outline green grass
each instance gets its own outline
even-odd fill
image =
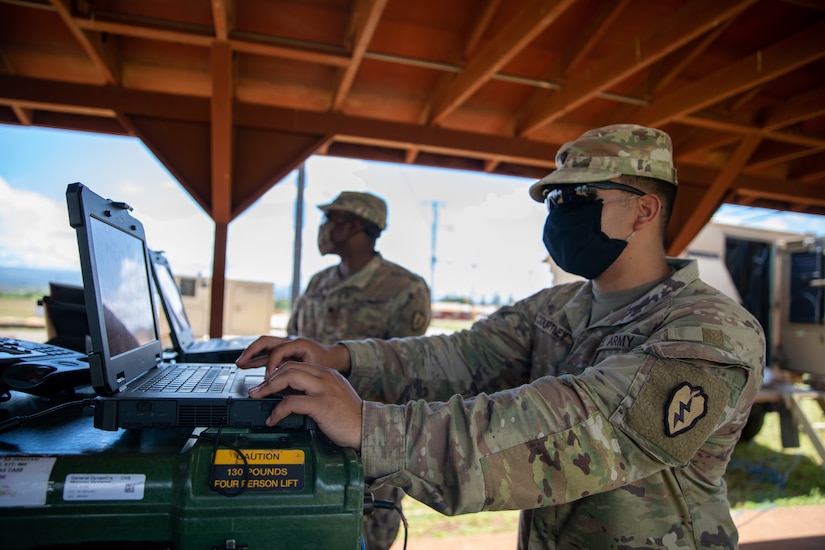
[[[811,441],[803,432],[799,433],[800,448],[782,448],[778,413],[766,413],[764,425],[756,437],[749,442],[737,445],[726,475],[731,505],[734,509],[757,509],[766,507],[825,505],[825,470]],[[410,539],[456,537],[515,531],[518,524],[518,511],[490,512],[453,517],[447,517],[408,497],[404,497],[403,508],[408,521]],[[813,422],[825,422],[825,415],[813,400],[803,400],[803,408]]]
[[[780,506],[825,505],[825,468],[810,438],[799,429],[799,448],[782,448],[779,413],[770,412],[765,415],[764,425],[755,438],[748,442],[742,442],[736,447],[726,475],[729,491],[729,500],[734,508],[761,508],[767,505]],[[825,414],[813,399],[803,399],[802,407],[811,422],[825,422]]]

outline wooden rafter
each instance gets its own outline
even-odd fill
[[[683,71],[685,67],[715,42],[729,27],[736,18],[730,18],[702,37],[698,39],[695,45],[681,49],[673,53],[659,63],[659,65],[652,73],[651,79],[652,83],[651,87],[654,94],[658,92],[668,84]]]
[[[233,25],[233,12],[234,4],[233,0],[212,0],[212,10],[215,33],[215,38],[220,41],[227,41]]]
[[[610,26],[627,6],[630,0],[619,0],[615,2],[599,2],[596,7],[596,11],[588,19],[585,27],[578,32],[575,42],[564,50],[561,65],[561,74],[565,76],[572,73],[598,42],[604,34],[608,32]]]
[[[789,99],[772,108],[767,109],[763,116],[763,125],[766,129],[775,130],[817,118],[825,115],[825,87],[821,87]]]
[[[66,0],[49,0],[63,22],[81,46],[83,50],[94,65],[100,72],[106,83],[111,84],[118,82],[119,75],[116,63],[110,61],[114,54],[111,46],[103,42],[100,32],[88,33],[79,27],[71,14],[71,10]]]
[[[334,87],[334,93],[332,103],[332,111],[339,111],[351,87],[362,60],[388,0],[358,0],[352,14],[349,33],[352,37],[351,56],[351,61],[346,67],[339,69],[337,81]]]
[[[477,14],[470,28],[466,38],[463,53],[463,57],[466,59],[470,58],[475,52],[482,37],[500,4],[502,0],[487,0],[483,7],[477,10]]]
[[[116,35],[130,36],[171,43],[178,43],[209,48],[213,39],[209,34],[196,34],[179,30],[159,29],[141,25],[83,18],[74,18],[77,27],[81,29]],[[261,41],[256,41],[250,38],[231,38],[229,42],[233,50],[278,58],[324,65],[344,67],[348,65],[350,61],[344,53],[333,53],[308,49],[304,49]]]
[[[665,96],[657,99],[656,103],[637,112],[635,118],[638,123],[654,126],[660,126],[679,116],[694,112],[766,82],[825,56],[825,21],[810,27],[763,50],[759,50],[735,63],[728,65]]]
[[[469,61],[464,69],[433,102],[434,107],[430,117],[430,124],[439,125],[445,118],[474,93],[547,27],[551,24],[573,4],[576,0],[555,0],[551,1],[531,0],[522,9],[491,42],[485,46]]]
[[[687,3],[668,20],[631,41],[623,48],[602,60],[589,71],[580,73],[568,79],[563,89],[547,95],[547,100],[525,114],[520,125],[520,134],[528,137],[543,127],[580,106],[612,86],[658,61],[746,8],[757,0],[741,0],[737,2],[724,2],[717,0],[697,0]]]
[[[717,176],[694,209],[693,215],[679,229],[669,245],[669,254],[677,254],[684,250],[692,239],[711,218],[713,214],[722,203],[723,199],[731,189],[734,181],[760,143],[762,138],[757,135],[749,135],[742,140],[742,142]]]

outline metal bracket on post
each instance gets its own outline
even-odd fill
[[[821,460],[821,466],[825,469],[825,445],[823,442],[823,436],[819,433],[825,429],[825,423],[816,423],[811,421],[805,413],[801,405],[801,399],[806,398],[814,398],[818,403],[824,412],[825,410],[825,392],[813,390],[801,390],[791,387],[787,387],[782,389],[782,397],[785,405],[792,415],[794,420],[798,426],[811,440]]]

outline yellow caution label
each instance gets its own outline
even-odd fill
[[[304,490],[305,474],[305,451],[292,449],[264,450],[242,450],[243,458],[235,450],[218,449],[214,457],[212,488],[217,490],[240,491],[280,491],[295,492]]]
[[[303,465],[305,462],[305,454],[303,450],[289,449],[267,450],[242,450],[243,458],[234,450],[228,449],[220,449],[216,451],[215,460],[215,465],[221,465],[244,464],[244,458],[246,459],[246,464],[253,465],[267,464],[294,465]]]

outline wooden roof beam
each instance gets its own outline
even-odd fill
[[[742,140],[740,134],[699,131],[688,140],[681,141],[674,147],[677,158],[699,158],[711,151],[729,146]]]
[[[482,8],[477,10],[477,16],[470,28],[465,41],[465,46],[463,52],[463,58],[468,60],[475,51],[482,37],[500,4],[502,0],[488,0]]]
[[[748,90],[815,61],[825,56],[825,22],[820,22],[763,50],[758,51],[735,63],[726,66],[705,77],[680,88],[672,93],[657,99],[653,104],[638,111],[633,119],[640,124],[659,127],[685,114],[691,113]]]
[[[541,143],[507,137],[365,118],[327,112],[316,112],[236,102],[232,117],[237,125],[301,134],[339,136],[360,135],[410,147],[432,147],[483,158],[487,155],[500,155],[516,162],[539,166],[549,166],[560,143]],[[165,93],[69,83],[58,84],[38,79],[0,74],[0,105],[27,101],[45,104],[62,105],[66,108],[100,110],[105,109],[129,115],[169,119],[175,121],[208,123],[210,119],[210,104],[207,98],[183,96]]]
[[[820,152],[815,155],[808,156],[793,163],[791,167],[791,175],[794,179],[798,179],[804,182],[809,183],[819,182],[825,179],[825,153]],[[817,189],[825,188],[817,185]]]
[[[481,49],[477,55],[470,59],[463,71],[451,81],[433,102],[433,108],[430,114],[430,124],[437,125],[471,96],[551,24],[559,18],[577,0],[530,0],[525,6],[502,30],[497,36]]]
[[[85,53],[93,64],[100,72],[107,84],[115,84],[119,82],[119,75],[118,64],[113,61],[116,56],[111,41],[104,42],[100,32],[87,33],[78,26],[76,19],[72,17],[71,9],[66,0],[49,0],[61,20],[78,42]]]
[[[406,164],[413,164],[418,157],[420,153],[420,148],[416,147],[409,147],[405,152],[404,156]]]
[[[689,114],[676,116],[673,121],[689,126],[739,134],[761,134],[765,139],[819,149],[825,146],[825,139],[817,137],[774,130],[770,131],[763,128],[732,121],[693,115]]]
[[[723,201],[724,197],[730,192],[734,181],[758,146],[762,139],[760,135],[750,135],[745,137],[732,156],[703,195],[698,204],[694,207],[692,215],[677,230],[668,247],[668,254],[677,255],[686,248],[691,241],[711,218]]]
[[[163,29],[142,25],[76,17],[74,21],[77,27],[84,30],[138,38],[168,42],[175,42],[190,45],[208,47],[213,40],[213,36],[169,29]]]
[[[798,149],[777,154],[756,160],[745,166],[744,171],[749,172],[759,172],[774,166],[812,155],[822,150],[810,149],[805,149]]]
[[[585,27],[577,32],[577,39],[562,51],[561,74],[565,76],[572,73],[581,61],[585,58],[595,45],[604,35],[610,26],[627,6],[630,0],[619,0],[614,2],[599,2],[596,7],[595,12],[589,16]]]
[[[701,37],[696,44],[691,47],[685,47],[673,53],[661,61],[658,67],[652,71],[652,92],[655,94],[661,90],[683,71],[685,67],[715,42],[728,28],[736,18],[732,17],[718,26],[710,32]]]
[[[346,67],[339,69],[334,90],[332,105],[332,111],[340,111],[343,103],[351,87],[363,60],[364,55],[377,27],[388,0],[358,0],[353,10],[348,35],[351,40],[351,60]]]
[[[607,89],[655,63],[753,4],[756,0],[723,1],[717,0],[695,0],[687,3],[668,20],[656,26],[643,35],[627,40],[627,45],[601,61],[590,71],[578,73],[567,81],[563,89],[553,93],[548,93],[546,101],[536,103],[533,109],[525,114],[520,124],[520,135],[531,136],[543,127],[582,105]]]
[[[736,193],[742,197],[747,197],[751,203],[758,199],[766,199],[784,202],[788,204],[803,204],[800,200],[804,196],[804,204],[812,205],[825,206],[825,194],[818,189],[812,189],[807,185],[794,182],[788,182],[788,187],[776,185],[776,182],[753,182],[735,186]]]
[[[116,35],[130,36],[137,38],[184,44],[209,48],[215,37],[209,34],[202,34],[172,29],[163,29],[142,25],[101,20],[97,19],[74,18],[76,25],[81,29]],[[350,63],[350,59],[342,53],[326,51],[320,47],[316,50],[268,42],[262,39],[258,40],[246,36],[240,37],[236,36],[228,40],[233,50],[241,52],[290,60],[333,66],[345,67]]]
[[[215,38],[220,41],[227,41],[230,33],[234,27],[234,4],[233,0],[212,0],[212,9],[215,34]]]
[[[15,116],[18,120],[23,126],[30,126],[32,123],[34,111],[32,109],[24,107],[18,103],[14,103],[10,106]]]
[[[762,117],[764,127],[769,130],[775,130],[810,120],[825,115],[825,87],[821,87],[793,97],[781,103],[777,107],[767,110]]]

